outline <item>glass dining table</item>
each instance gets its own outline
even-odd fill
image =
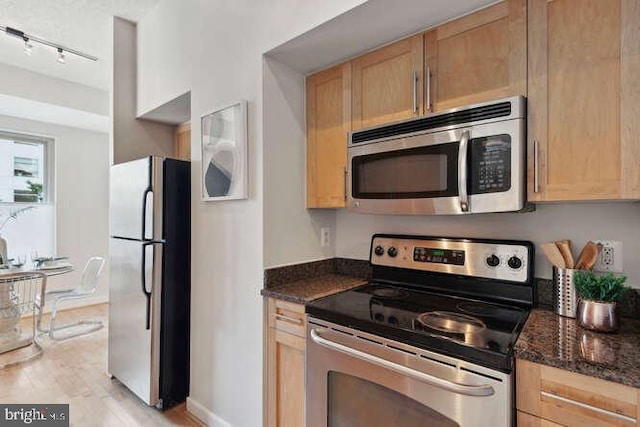
[[[18,266],[0,266],[0,369],[12,365],[30,360],[41,355],[43,351],[36,341],[36,321],[37,311],[41,309],[38,301],[43,301],[47,279],[52,276],[62,275],[74,271],[73,265],[67,262],[62,263],[46,262],[33,262]],[[29,347],[32,349],[17,358],[13,356],[13,350]],[[27,323],[21,322],[22,316],[31,316],[31,321]],[[30,328],[26,325],[30,323]]]

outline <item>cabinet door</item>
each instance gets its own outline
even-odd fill
[[[186,123],[177,127],[175,131],[174,138],[174,157],[181,160],[190,161],[191,159],[191,128],[190,123]]]
[[[637,426],[640,413],[639,396],[637,389],[620,384],[586,376],[555,368],[517,359],[516,364],[516,403],[518,411],[518,421],[525,418],[524,426],[537,425],[557,425],[555,423],[571,427]],[[525,416],[521,415],[520,411],[548,421],[537,423]]]
[[[267,427],[297,427],[304,426],[305,374],[305,322],[304,307],[300,305],[272,299],[267,299],[267,319],[266,336],[267,350],[266,373],[267,377],[266,386],[266,406],[267,410],[266,423]]]
[[[507,0],[493,6],[435,28],[425,34],[425,78],[429,84],[425,96],[425,112],[438,111],[515,95],[526,95],[527,62],[526,53],[526,0]]]
[[[350,116],[351,93],[350,89],[351,75],[351,64],[347,63],[307,77],[306,84],[307,142],[307,208],[336,208],[345,206],[345,177],[347,157],[347,138],[351,123]]]
[[[397,42],[352,60],[353,71],[352,76],[353,89],[352,98],[352,126],[353,130],[416,116],[422,114],[423,84],[423,35],[418,35]]]
[[[637,52],[640,41],[640,6],[636,0],[529,0],[528,24],[529,38],[528,57],[529,95],[528,125],[529,139],[529,157],[528,192],[530,201],[606,200],[638,198],[640,194],[640,172],[636,165],[640,159],[640,149],[636,139],[640,131],[639,110],[640,82],[640,60]]]
[[[521,411],[517,411],[517,420],[516,425],[519,427],[561,427],[561,424],[559,424],[540,418],[534,416]]]

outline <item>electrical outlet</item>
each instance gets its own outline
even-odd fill
[[[330,246],[330,228],[326,227],[322,227],[320,230],[320,241],[321,247],[326,247]]]
[[[595,243],[602,244],[602,249],[595,265],[593,269],[596,271],[605,272],[623,273],[623,243],[619,241],[596,240]]]

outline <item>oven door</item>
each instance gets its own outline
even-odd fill
[[[347,206],[349,210],[365,213],[404,214],[455,214],[518,211],[525,207],[526,197],[526,149],[525,126],[523,118],[502,121],[404,137],[350,146],[348,152]]]
[[[306,427],[374,427],[401,426],[405,427],[494,426],[511,426],[513,417],[511,376],[434,353],[421,350],[375,336],[315,319],[309,319],[307,330],[306,365]]]

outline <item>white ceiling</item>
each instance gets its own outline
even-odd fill
[[[158,0],[0,0],[0,25],[12,27],[33,35],[97,56],[99,59],[96,63],[67,53],[66,64],[61,64],[56,61],[57,53],[52,48],[34,43],[33,55],[27,56],[24,52],[24,45],[20,40],[0,32],[0,62],[97,88],[108,90],[110,85],[111,49],[110,36],[112,16],[119,16],[136,22],[160,1]]]
[[[370,0],[333,19],[271,50],[266,54],[305,74],[340,62],[382,45],[405,37],[495,3],[496,0],[415,0]]]

